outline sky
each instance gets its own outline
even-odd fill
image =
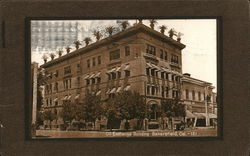
[[[174,28],[176,32],[180,32],[184,35],[181,38],[181,42],[187,46],[182,51],[182,63],[183,73],[190,73],[191,77],[195,78],[212,83],[215,88],[215,93],[217,88],[217,63],[216,59],[217,51],[216,53],[217,48],[216,37],[217,39],[216,32],[216,19],[193,19],[177,20],[171,19],[165,20],[161,19],[156,22],[155,30],[159,31],[159,26],[164,25],[168,28],[166,31],[167,32],[172,28]],[[92,30],[96,28],[101,29],[112,25],[117,27],[117,20],[81,20],[82,30],[82,34],[79,38],[80,41],[85,37],[91,37],[95,40],[92,34]],[[43,61],[42,58],[43,52],[32,52],[32,62],[38,62],[40,65]],[[135,20],[128,20],[131,26],[137,21]],[[143,24],[149,26],[148,20],[143,20]]]

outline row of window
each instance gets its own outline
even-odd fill
[[[191,101],[190,96],[190,94],[188,89],[186,89],[185,92],[186,96],[185,94],[186,99],[190,99]],[[192,90],[192,100],[193,100],[197,99],[195,97],[195,92],[196,91]],[[198,101],[201,101],[201,92],[198,92]],[[205,96],[204,97],[205,99]]]
[[[113,60],[121,58],[120,57],[120,49],[112,51],[109,53],[110,59],[110,61]],[[129,56],[130,54],[130,47],[129,46],[125,46],[125,56]]]
[[[149,44],[147,44],[146,53],[156,56],[156,47]],[[166,60],[167,62],[168,58],[168,53],[165,51],[161,49],[160,50],[160,58]],[[172,54],[171,57],[171,62],[176,63],[178,64],[179,62],[178,56],[174,54]]]
[[[92,67],[91,64],[91,59],[88,59],[87,62],[87,68],[94,67],[97,65],[100,65],[101,63],[101,56],[98,56],[97,59],[97,63],[96,61],[96,57],[93,57],[92,60]]]
[[[146,75],[150,76],[159,77],[162,79],[170,80],[169,79],[170,74],[166,72],[162,72],[158,71],[155,69],[146,68]],[[180,76],[171,75],[171,80],[176,82],[180,82],[181,80]]]
[[[152,86],[148,85],[146,89],[147,93],[147,95],[158,95],[160,91],[160,87],[156,86]],[[169,89],[170,91],[169,87],[163,86],[161,86],[161,95],[164,99],[164,97],[169,97]],[[177,89],[173,89],[172,92],[172,98],[180,97],[179,96],[179,91]]]

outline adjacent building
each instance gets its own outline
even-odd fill
[[[150,119],[157,120],[157,113],[154,113],[160,105],[162,100],[170,100],[175,98],[179,98],[187,105],[187,109],[191,112],[206,112],[206,108],[204,98],[208,95],[212,95],[212,84],[199,80],[194,79],[186,75],[182,75],[182,49],[186,47],[184,44],[171,38],[140,23],[125,30],[70,53],[41,65],[41,68],[44,68],[48,79],[45,86],[44,109],[51,109],[59,118],[52,123],[57,127],[62,123],[59,115],[61,111],[63,103],[68,101],[75,102],[81,101],[87,93],[95,94],[104,100],[109,98],[120,92],[129,90],[136,91],[146,97],[146,103],[151,109],[153,113],[150,114]],[[210,106],[207,111],[211,112]],[[192,91],[195,91],[194,96]]]

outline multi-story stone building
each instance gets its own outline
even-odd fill
[[[132,27],[82,48],[46,63],[41,66],[46,72],[49,78],[45,87],[45,98],[44,109],[51,109],[54,113],[58,115],[62,108],[61,107],[64,101],[81,101],[88,92],[100,96],[104,100],[122,91],[127,90],[137,91],[142,95],[146,97],[146,104],[155,110],[160,104],[162,99],[166,99],[181,98],[182,92],[182,55],[181,51],[185,45],[165,35],[142,24],[137,24]],[[156,112],[149,116],[152,119],[157,119]]]

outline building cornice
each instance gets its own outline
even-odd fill
[[[109,44],[113,42],[121,39],[135,34],[135,33],[142,32],[146,34],[150,35],[164,42],[166,42],[172,45],[181,50],[181,49],[185,48],[185,45],[161,33],[146,26],[142,24],[138,24],[118,33],[91,44],[87,46],[74,51],[70,53],[55,59],[48,62],[40,66],[43,68],[47,68],[63,61],[80,55],[86,53],[90,51],[101,47],[105,45]]]

